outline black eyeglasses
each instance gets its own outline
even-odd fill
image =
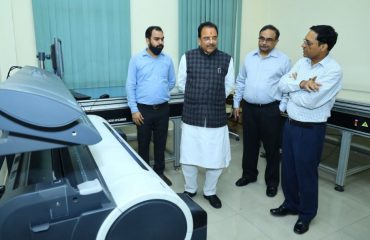
[[[275,39],[271,38],[265,38],[261,36],[257,39],[261,42],[264,42],[271,43],[275,41]]]

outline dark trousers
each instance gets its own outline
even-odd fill
[[[285,124],[283,136],[283,149],[282,172],[282,187],[285,198],[283,205],[290,209],[298,211],[300,219],[305,222],[308,223],[316,216],[318,208],[318,167],[321,157],[325,135],[326,127],[325,122],[308,127],[298,126],[287,120]]]
[[[244,101],[242,114],[243,118],[243,158],[242,160],[243,176],[249,179],[253,180],[257,178],[258,174],[257,166],[259,154],[260,144],[262,141],[266,154],[266,159],[267,163],[265,171],[265,181],[268,186],[278,187],[279,183],[279,167],[280,163],[279,148],[279,144],[281,137],[281,120],[279,106],[279,102],[275,102],[267,105],[260,106],[252,104],[249,104]]]
[[[165,152],[167,137],[169,117],[169,106],[166,102],[166,104],[159,105],[159,108],[146,105],[138,104],[138,108],[144,119],[144,124],[137,126],[138,152],[141,157],[145,161],[149,164],[149,147],[151,139],[153,133],[154,155],[154,165],[153,170],[158,174],[163,174],[165,166]]]

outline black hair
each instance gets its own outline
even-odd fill
[[[280,33],[278,29],[274,26],[270,24],[268,25],[263,26],[259,32],[260,33],[268,29],[274,31],[276,36],[276,39],[274,40],[278,40],[280,35]]]
[[[216,25],[214,23],[210,22],[204,22],[200,24],[198,28],[198,38],[202,37],[201,36],[201,32],[204,27],[213,28],[215,28],[217,35],[218,33],[218,29]]]
[[[162,32],[164,31],[160,28],[162,27],[156,26],[151,26],[147,28],[145,32],[145,37],[148,39],[150,39],[152,34],[153,29],[154,30]]]
[[[328,25],[317,25],[312,27],[309,29],[313,31],[318,34],[316,39],[322,44],[327,44],[328,46],[328,51],[329,51],[333,48],[336,43],[338,35],[334,28]]]

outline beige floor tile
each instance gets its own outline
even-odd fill
[[[365,218],[354,223],[354,224],[344,227],[341,231],[342,232],[347,236],[351,237],[352,239],[359,240],[366,239],[370,239],[370,216],[369,216]]]
[[[258,239],[268,239],[264,234],[253,225],[251,224],[239,215],[235,215],[213,224],[208,228],[208,240],[226,240],[231,239],[235,240]]]
[[[319,175],[319,210],[317,216],[310,225],[310,229],[306,234],[298,235],[293,232],[293,228],[298,216],[276,217],[270,216],[269,209],[278,207],[283,202],[284,196],[280,187],[276,197],[270,198],[265,195],[266,185],[264,181],[264,170],[267,162],[263,158],[259,159],[258,168],[260,173],[256,182],[243,187],[236,187],[235,182],[241,175],[242,141],[231,140],[232,160],[229,167],[225,169],[219,180],[217,194],[220,198],[224,207],[215,210],[202,195],[202,190],[204,179],[204,170],[200,170],[198,181],[199,187],[197,196],[193,198],[208,214],[208,240],[249,240],[292,240],[297,239],[302,240],[306,239],[313,240],[317,239],[328,240],[355,240],[370,239],[370,170],[347,177],[345,184],[345,192],[334,191],[335,181],[335,176],[320,170]],[[165,174],[173,181],[172,189],[176,192],[184,192],[184,180],[181,169],[175,170],[171,161],[166,163]],[[337,157],[331,150],[326,152],[325,159],[329,161],[337,161]],[[135,148],[135,141],[129,141]],[[166,145],[171,146],[171,142]]]

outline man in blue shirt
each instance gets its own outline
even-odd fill
[[[304,58],[298,60],[289,73],[282,77],[278,87],[285,93],[289,94],[287,106],[288,119],[284,125],[283,146],[282,175],[282,188],[284,193],[285,199],[281,207],[269,210],[273,216],[284,216],[289,214],[298,215],[298,219],[294,227],[294,232],[298,234],[302,234],[308,231],[311,220],[316,216],[318,208],[318,169],[324,142],[327,118],[330,117],[330,113],[335,101],[335,97],[341,88],[342,71],[340,65],[328,54],[336,43],[338,35],[332,27],[327,25],[319,25],[311,27],[304,40],[302,45]]]
[[[266,195],[273,198],[276,194],[279,183],[279,170],[280,162],[279,149],[281,134],[281,120],[280,111],[285,111],[283,104],[279,108],[279,104],[282,99],[282,93],[278,88],[278,84],[281,77],[289,71],[291,65],[288,57],[283,53],[275,48],[279,40],[279,30],[272,25],[265,25],[259,32],[258,44],[259,48],[249,53],[246,57],[236,81],[236,90],[234,96],[234,117],[239,117],[240,100],[243,100],[243,151],[242,164],[243,172],[241,177],[235,184],[240,187],[256,181],[258,174],[257,165],[261,140],[265,149],[267,162],[265,171]]]
[[[148,46],[145,50],[134,56],[130,60],[126,85],[126,90],[128,102],[132,115],[132,119],[137,127],[138,151],[139,155],[149,164],[149,146],[153,133],[154,153],[154,170],[168,185],[172,185],[171,181],[164,175],[165,161],[165,149],[167,137],[169,117],[169,107],[168,102],[170,98],[170,92],[175,85],[176,79],[172,59],[167,55],[162,52],[164,45],[164,35],[162,29],[157,26],[151,26],[146,30],[145,35]]]

